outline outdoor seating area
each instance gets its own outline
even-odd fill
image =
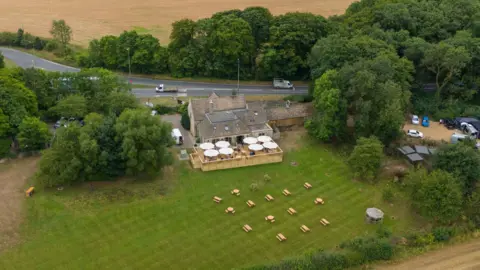
[[[273,225],[270,226],[275,226],[276,219],[274,215],[270,214],[263,217],[265,222]],[[244,210],[247,211],[257,211],[252,208],[256,205],[252,200],[247,200],[246,203],[248,207],[247,209],[251,209],[253,210]],[[311,232],[311,229],[307,225],[303,224],[300,226],[300,230],[304,233]],[[231,205],[225,209],[225,213],[231,215],[235,214],[235,210]],[[292,207],[288,207],[287,211],[290,216],[294,216],[297,215],[297,211]],[[276,238],[281,242],[282,242],[288,239],[281,233],[277,233]],[[245,223],[242,227],[243,231],[247,232],[247,233],[252,231],[252,227]],[[320,218],[320,224],[324,226],[330,225],[330,222],[324,218]],[[268,194],[265,197],[266,201],[274,203],[274,199],[272,195]],[[281,191],[284,196],[288,198],[291,193],[287,188]],[[315,204],[324,204],[324,200],[318,197],[314,199]],[[230,191],[230,193],[237,196],[241,193],[239,189],[234,189]],[[213,196],[215,203],[220,203],[222,200],[219,196]],[[305,182],[304,187],[307,189],[311,188],[311,184]],[[237,200],[236,198],[231,200]],[[294,201],[289,202],[295,202]]]
[[[209,142],[203,143],[193,149],[193,153],[190,154],[190,159],[194,168],[199,168],[203,171],[226,169],[265,164],[283,162],[283,150],[268,136],[259,136],[258,138],[252,137],[246,137],[240,142],[235,145],[237,146],[232,146],[230,142],[222,140],[218,141],[214,144]]]

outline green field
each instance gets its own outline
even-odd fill
[[[98,188],[91,192],[84,188],[67,188],[63,191],[40,192],[27,201],[27,220],[22,229],[24,243],[0,255],[0,269],[226,269],[276,261],[289,256],[299,255],[309,250],[321,248],[332,248],[344,240],[376,231],[376,225],[365,225],[364,212],[367,207],[375,206],[383,209],[386,214],[385,224],[395,232],[404,231],[414,223],[408,207],[397,200],[393,206],[381,201],[381,187],[352,181],[348,168],[341,157],[325,147],[310,143],[286,153],[284,163],[231,170],[204,173],[190,169],[187,164],[176,164],[174,169],[167,172],[165,177],[151,182],[119,183]],[[317,196],[325,199],[325,205],[317,206],[312,202]],[[263,219],[267,215],[274,215],[277,221],[271,225]],[[303,223],[311,228],[311,233],[303,234],[299,228]],[[227,215],[224,211],[227,206],[235,207],[236,215]],[[289,240],[281,243],[275,237],[277,233],[283,233]],[[286,211],[290,206],[297,210],[298,216],[290,216]],[[241,229],[244,224],[249,224],[254,230],[247,234]],[[322,218],[328,219],[332,225],[325,227],[318,222]],[[223,198],[222,204],[214,204],[212,196],[219,196]],[[252,192],[249,188],[253,182],[259,183],[259,190]],[[263,197],[269,193],[276,199],[272,202],[266,202]],[[256,207],[249,209],[245,202],[250,199],[256,203]],[[234,196],[229,193],[234,188],[240,189],[241,196]],[[313,185],[313,189],[305,190],[302,184],[307,181]],[[293,195],[287,198],[281,193],[286,187]],[[263,182],[265,172],[271,176],[271,182]],[[290,161],[296,161],[299,166],[291,166]]]

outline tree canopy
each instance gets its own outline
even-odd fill
[[[383,150],[383,146],[381,142],[375,137],[366,138],[361,137],[357,141],[356,145],[348,160],[349,164],[356,176],[362,179],[371,181],[375,179],[380,168],[382,161],[384,157]]]

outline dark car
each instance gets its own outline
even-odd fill
[[[449,118],[445,119],[443,119],[443,124],[446,128],[451,130],[456,128],[456,124],[454,120]]]

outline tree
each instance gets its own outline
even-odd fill
[[[46,123],[42,122],[39,118],[33,117],[25,117],[19,127],[18,139],[21,151],[37,151],[45,148],[51,137],[50,132]]]
[[[7,137],[10,133],[10,125],[8,116],[4,114],[2,109],[0,107],[0,138]]]
[[[72,31],[71,27],[67,25],[65,21],[63,19],[61,20],[53,20],[52,22],[52,26],[50,32],[54,39],[62,45],[64,52],[65,56],[67,53],[67,47],[72,37]]]
[[[120,91],[117,91],[110,93],[107,98],[108,111],[104,113],[112,113],[118,116],[125,110],[128,109],[134,109],[138,107],[138,102],[136,98],[132,93]]]
[[[26,87],[34,92],[37,98],[38,106],[38,110],[47,110],[55,105],[59,93],[52,86],[51,82],[52,76],[48,73],[43,70],[34,68],[27,68],[19,71],[20,73],[21,79],[24,83]]]
[[[467,200],[466,205],[466,214],[469,219],[478,227],[480,227],[480,206],[479,208],[480,202],[480,190],[476,190]]]
[[[17,129],[24,117],[31,116],[35,116],[38,112],[37,100],[35,95],[31,90],[27,89],[23,83],[17,79],[14,70],[4,69],[0,71],[0,107],[5,115],[8,117],[9,124],[11,129],[9,136],[13,136],[17,133]]]
[[[159,117],[152,116],[148,110],[138,109],[135,110],[127,109],[120,116],[115,124],[115,128],[117,135],[116,140],[121,142],[122,148],[121,156],[126,160],[127,173],[132,174],[137,174],[144,173],[153,174],[158,172],[165,166],[171,164],[172,158],[170,153],[167,147],[172,144],[172,139],[170,135],[171,129],[171,125],[161,121]]]
[[[4,57],[2,53],[0,51],[0,68],[4,68],[5,66]]]
[[[80,95],[76,94],[75,95],[71,95],[59,101],[57,105],[56,105],[50,109],[50,113],[58,117],[73,118],[82,118],[88,113],[87,107],[87,103],[86,98]]]
[[[355,133],[355,137],[367,137],[373,135],[380,139],[384,144],[388,144],[398,137],[401,133],[400,127],[403,125],[405,114],[409,104],[413,67],[412,63],[404,58],[400,58],[395,54],[387,52],[383,52],[372,60],[362,59],[353,64],[344,66],[339,72],[339,85],[347,100],[349,114],[353,117]]]
[[[426,170],[420,169],[409,173],[405,182],[410,184],[410,195],[412,200],[412,204],[419,212],[423,216],[433,221],[443,224],[448,224],[458,219],[462,212],[462,207],[463,201],[462,197],[461,186],[452,174],[441,170],[435,170],[428,174]]]
[[[467,50],[463,47],[455,47],[443,42],[431,46],[425,51],[425,55],[423,61],[424,66],[435,75],[436,91],[436,95],[437,101],[439,101],[443,90],[455,77],[461,74],[462,69],[466,67],[471,60],[471,56]]]
[[[43,185],[50,187],[61,185],[67,185],[83,181],[91,176],[98,163],[99,152],[97,143],[87,133],[83,132],[78,124],[72,122],[68,127],[57,130],[55,139],[51,148],[44,151],[39,164],[39,170],[37,174],[38,178]]]
[[[338,73],[336,70],[330,70],[325,73],[320,78],[315,81],[314,95],[314,100],[315,116],[312,120],[308,121],[306,126],[309,131],[309,133],[319,140],[328,142],[335,138],[341,138],[345,130],[347,117],[346,106],[346,101],[337,85]]]
[[[374,180],[376,177],[381,165],[384,156],[383,151],[383,145],[378,139],[374,137],[364,138],[363,137],[358,139],[355,147],[348,160],[349,164],[356,176],[362,179],[367,180]]]
[[[252,34],[254,38],[256,44],[255,48],[260,48],[260,44],[267,42],[269,40],[270,30],[270,25],[273,17],[269,10],[263,7],[249,7],[242,11],[240,17],[243,19],[249,24],[252,30]]]
[[[458,144],[453,144],[440,147],[433,157],[433,168],[449,172],[456,176],[456,178],[461,186],[464,194],[468,195],[471,194],[476,187],[480,173],[480,153],[475,148],[463,143]]]

